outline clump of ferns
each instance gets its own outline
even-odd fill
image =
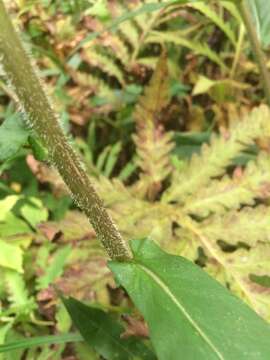
[[[127,239],[150,236],[169,251],[188,258],[203,266],[211,274],[250,304],[265,319],[270,320],[269,292],[270,266],[270,161],[269,154],[262,150],[243,166],[236,166],[236,161],[260,138],[270,137],[270,109],[262,105],[240,119],[235,120],[230,127],[219,134],[213,134],[209,143],[203,145],[199,154],[194,154],[190,160],[183,161],[175,167],[172,162],[172,155],[175,146],[172,133],[165,130],[162,114],[170,102],[168,69],[165,53],[160,59],[151,81],[140,98],[133,115],[136,126],[136,132],[133,137],[136,148],[139,179],[127,187],[118,177],[111,180],[103,176],[90,176],[109,211],[119,226],[120,231]],[[235,168],[232,173],[229,168]]]

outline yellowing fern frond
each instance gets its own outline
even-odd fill
[[[82,72],[78,71],[70,71],[71,76],[74,81],[82,87],[84,87],[91,90],[93,93],[97,93],[100,97],[104,97],[111,101],[115,100],[114,90],[107,85],[107,83],[98,77],[93,76],[87,73]]]
[[[255,203],[255,199],[264,199],[270,197],[270,158],[268,153],[261,152],[256,160],[249,162],[245,170],[238,168],[233,178],[226,175],[220,180],[212,181],[208,186],[203,188],[193,196],[187,199],[184,208],[185,212],[205,217],[212,213],[219,214],[231,209],[239,209],[243,205],[252,205]]]
[[[83,55],[84,60],[90,65],[98,68],[102,71],[110,76],[115,77],[119,82],[123,87],[125,85],[124,74],[123,70],[114,62],[114,59],[107,55],[102,54],[98,52],[93,49],[89,48],[84,50]]]
[[[169,91],[169,86],[167,58],[164,52],[158,63],[155,71],[149,85],[146,89],[144,94],[140,99],[138,104],[135,110],[134,117],[137,127],[137,133],[134,137],[134,141],[137,147],[138,161],[138,165],[142,171],[143,180],[146,184],[147,192],[151,192],[150,198],[154,198],[156,193],[160,191],[161,182],[168,176],[171,170],[169,155],[173,147],[172,138],[172,134],[164,132],[164,128],[162,124],[162,112],[168,105],[170,100]]]
[[[180,203],[184,203],[187,196],[194,194],[204,187],[208,185],[211,179],[223,175],[227,166],[231,164],[232,160],[250,145],[254,143],[255,139],[270,135],[270,109],[266,106],[262,105],[254,110],[241,121],[235,122],[231,128],[220,136],[213,135],[211,141],[210,145],[202,145],[201,155],[195,154],[190,161],[181,169],[181,173],[175,172],[172,184],[163,196],[163,200],[167,202],[176,201]]]
[[[258,276],[263,275],[270,276],[270,270],[269,262],[270,254],[270,245],[262,243],[251,250],[239,249],[231,253],[225,253],[216,242],[221,238],[222,232],[218,239],[210,237],[205,228],[186,218],[184,220],[184,224],[193,234],[198,246],[202,246],[208,258],[207,269],[212,275],[214,271],[219,274],[217,277],[225,285],[229,283],[231,290],[245,300],[256,311],[267,320],[270,320],[270,314],[269,289],[265,287],[257,285],[250,281],[250,277],[253,273]]]
[[[236,245],[240,243],[244,243],[252,247],[260,242],[264,242],[270,244],[270,210],[268,206],[261,205],[254,208],[246,207],[239,211],[232,210],[222,216],[218,215],[213,216],[202,223],[201,228],[208,238],[215,240],[221,240],[229,244]]]
[[[270,279],[270,244],[259,244],[250,250],[240,249],[230,254],[225,254],[225,258],[226,264],[234,278],[235,282],[232,283],[232,290],[238,295],[246,300],[248,304],[252,306],[255,311],[262,317],[268,321],[270,321],[270,287],[265,287],[254,281],[254,278],[263,277],[267,277]]]

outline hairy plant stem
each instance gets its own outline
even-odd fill
[[[259,67],[261,77],[264,90],[268,105],[270,106],[270,75],[267,68],[266,63],[266,59],[261,47],[255,27],[252,20],[250,10],[246,0],[240,0],[237,4],[239,10],[246,28],[252,47],[255,56]]]
[[[51,162],[58,170],[69,189],[75,202],[86,214],[109,256],[113,259],[118,260],[126,260],[132,257],[128,246],[120,234],[103,205],[101,200],[94,189],[76,154],[65,136],[34,68],[13,26],[2,0],[0,0],[0,65],[6,77],[11,89],[16,95],[19,108],[28,123],[33,129],[39,137],[43,145],[48,149]]]

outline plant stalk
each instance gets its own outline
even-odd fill
[[[4,72],[10,88],[16,95],[19,109],[30,127],[34,130],[39,137],[42,143],[48,150],[51,163],[56,167],[67,185],[76,204],[85,212],[95,231],[97,236],[101,241],[110,258],[117,260],[126,260],[131,258],[131,252],[128,246],[120,234],[103,205],[101,200],[92,185],[80,161],[64,134],[54,111],[40,81],[36,71],[32,64],[30,59],[26,52],[20,39],[13,26],[2,0],[0,0],[0,70]]]
[[[267,68],[266,63],[266,59],[261,47],[258,37],[251,15],[249,7],[246,0],[240,0],[237,4],[239,10],[246,28],[252,47],[253,51],[259,67],[260,71],[261,78],[264,89],[265,94],[268,105],[270,106],[270,75]]]

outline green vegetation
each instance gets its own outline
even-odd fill
[[[19,28],[26,52],[11,25],[0,0],[0,340],[0,359],[157,359],[214,359],[269,359],[270,311],[270,202],[270,110],[265,103],[270,103],[269,51],[270,41],[270,17],[266,0],[220,1],[94,1],[9,1],[5,4],[15,26]]]

